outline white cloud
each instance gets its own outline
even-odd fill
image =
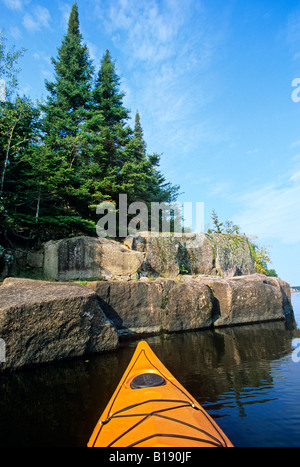
[[[42,51],[38,52],[35,52],[33,55],[34,59],[40,61],[46,62],[47,64],[51,66],[51,57],[46,54]]]
[[[66,32],[68,29],[68,24],[71,11],[71,5],[66,3],[60,3],[59,8],[62,14],[62,18],[63,26]]]
[[[100,19],[114,43],[115,48],[120,50],[122,59],[118,63],[122,68],[122,74],[128,76],[127,85],[131,89],[130,96],[131,102],[126,96],[125,104],[134,111],[139,108],[146,140],[154,140],[158,147],[165,153],[164,145],[168,144],[168,152],[174,151],[182,153],[190,143],[196,149],[203,137],[203,127],[207,128],[207,120],[202,106],[211,100],[217,88],[216,76],[211,73],[210,67],[215,57],[223,50],[220,45],[224,45],[228,20],[223,9],[216,11],[212,21],[208,11],[202,7],[202,2],[193,2],[193,0],[166,0],[162,2],[155,0],[117,0],[108,3],[97,0],[95,4],[95,16]],[[143,119],[143,114],[147,114],[147,118]],[[149,151],[157,150],[149,147]]]
[[[265,186],[259,187],[251,192],[239,194],[239,200],[242,205],[242,213],[235,218],[235,222],[239,224],[244,232],[248,235],[255,235],[262,239],[269,239],[271,238],[279,240],[287,244],[294,244],[300,242],[300,171],[284,185],[269,184]]]
[[[24,5],[28,4],[31,1],[25,0],[2,0],[2,1],[6,6],[8,8],[15,11],[19,11],[23,10]]]
[[[144,0],[135,1],[119,0],[111,5],[109,11],[109,22],[106,21],[107,28],[114,32],[120,30],[126,31],[126,39],[124,45],[132,58],[144,61],[150,61],[155,63],[166,59],[176,54],[176,36],[184,21],[186,6],[178,1],[170,1],[162,4],[155,1],[151,2]]]
[[[14,26],[15,27],[11,27],[9,31],[11,36],[16,40],[20,39],[22,37],[22,33],[20,29],[18,27]]]
[[[43,28],[48,28],[50,27],[51,17],[49,10],[45,7],[39,5],[34,8],[32,14],[27,13],[24,15],[23,22],[24,27],[30,32],[35,32],[39,31]]]
[[[90,41],[85,41],[86,44],[88,48],[90,57],[98,66],[98,62],[99,63],[101,58],[101,54],[99,52],[98,48],[95,44]]]
[[[292,182],[296,182],[300,181],[300,171],[297,172],[296,172],[290,177],[290,181]]]
[[[286,40],[289,46],[298,46],[300,41],[300,10],[298,9],[289,14],[287,22],[286,31]]]
[[[245,153],[248,155],[252,155],[257,153],[261,150],[259,148],[255,148],[257,149],[249,150]]]

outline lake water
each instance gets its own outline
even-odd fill
[[[153,337],[146,339],[158,356],[173,374],[213,417],[237,447],[300,447],[300,407],[299,400],[300,378],[300,350],[294,348],[300,338],[300,293],[293,295],[293,303],[297,325],[292,327],[280,322],[253,325]],[[75,360],[28,369],[0,376],[0,447],[80,447],[86,445],[94,427],[127,366],[136,346],[135,342],[126,342],[118,351],[85,359]]]

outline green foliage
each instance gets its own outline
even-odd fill
[[[257,273],[265,275],[271,277],[277,277],[277,272],[273,269],[268,269],[268,263],[271,263],[270,257],[270,253],[267,247],[258,245],[255,238],[251,239],[248,238],[250,249]],[[213,223],[213,228],[210,228],[206,231],[210,234],[216,233],[221,234],[240,235],[241,231],[240,226],[236,225],[231,221],[220,222],[217,213],[213,209],[211,216]]]
[[[240,233],[240,228],[237,224],[236,226],[232,221],[227,220],[224,222],[220,222],[217,214],[215,210],[213,210],[211,216],[211,218],[213,222],[213,227],[208,229],[208,233],[216,233],[235,234],[239,235]]]
[[[129,118],[129,111],[123,107],[123,97],[126,95],[120,91],[120,79],[116,73],[115,66],[113,62],[109,51],[107,50],[101,62],[101,66],[97,77],[95,89],[93,95],[95,108],[101,110],[104,118],[104,125],[117,132],[124,128],[126,122]],[[124,136],[127,135],[125,131]]]
[[[189,271],[186,269],[184,264],[182,264],[180,268],[180,274],[183,275],[189,274]]]
[[[0,234],[7,238],[7,231],[14,231],[17,235],[20,229],[14,223],[14,219],[21,213],[28,213],[33,209],[32,205],[36,204],[35,191],[35,185],[33,190],[30,189],[36,179],[29,178],[28,170],[29,166],[27,162],[34,147],[38,144],[39,132],[39,112],[29,99],[16,97],[15,102],[8,101],[0,103],[0,222]]]
[[[24,48],[17,50],[14,47],[7,51],[6,42],[7,42],[4,33],[0,29],[0,80],[3,80],[5,83],[6,99],[9,99],[18,86],[18,70],[17,65],[19,58],[23,56],[25,52]]]
[[[270,253],[267,247],[258,245],[254,243],[255,239],[251,240],[249,240],[250,247],[253,259],[255,264],[256,270],[258,273],[263,274],[269,277],[278,277],[276,271],[273,269],[268,270],[268,263],[270,263],[271,262],[270,257]]]
[[[119,194],[127,193],[129,202],[143,201],[150,206],[150,202],[170,202],[176,199],[179,188],[167,182],[159,169],[160,156],[156,154],[147,155],[140,118],[137,112],[133,131],[129,125],[130,114],[123,104],[124,93],[120,90],[120,80],[109,51],[105,53],[96,74],[80,31],[78,8],[76,2],[72,8],[68,25],[68,30],[58,50],[57,57],[52,59],[54,70],[54,80],[45,84],[48,95],[44,104],[34,103],[25,97],[0,103],[0,241],[11,244],[18,240],[35,242],[81,234],[96,235],[96,206],[106,200],[114,202],[118,210]],[[10,89],[16,92],[17,78],[17,63],[24,51],[5,51],[5,39],[2,33],[0,39],[0,77],[10,77]]]
[[[277,274],[275,269],[268,269],[267,271],[266,269],[265,275],[269,277],[278,277],[278,274]]]
[[[213,210],[211,216],[211,218],[213,222],[213,227],[212,229],[208,229],[208,233],[218,233],[218,234],[223,232],[223,222],[220,222],[217,213],[216,214],[215,210]]]

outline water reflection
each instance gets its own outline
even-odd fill
[[[291,358],[293,337],[299,337],[299,331],[293,327],[287,327],[283,321],[255,325],[153,337],[146,339],[158,356],[175,376],[212,415],[236,445],[256,445],[260,443],[282,442],[283,421],[279,412],[293,405],[290,416],[294,418],[292,426],[290,420],[286,420],[288,430],[286,443],[290,444],[292,435],[296,438],[294,444],[298,442],[300,429],[300,418],[297,391],[300,365],[293,364]],[[0,376],[0,446],[85,446],[96,423],[127,366],[137,342],[125,342],[117,352],[90,357],[89,361],[75,360],[21,371]],[[264,435],[269,429],[269,436]]]
[[[159,341],[157,337],[153,339],[152,346],[159,356],[178,379],[182,380],[188,385],[190,390],[200,403],[208,405],[222,403],[222,398],[227,401],[226,394],[234,395],[239,405],[240,393],[250,389],[253,397],[253,389],[272,385],[273,380],[271,368],[272,362],[290,354],[291,350],[291,332],[287,330],[283,322],[275,322],[256,325],[222,329],[215,331],[209,331],[197,333],[189,333],[168,337]],[[178,352],[178,348],[183,350]]]

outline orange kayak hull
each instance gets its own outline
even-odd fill
[[[100,418],[88,443],[88,447],[211,447],[234,447],[230,441],[220,428],[203,408],[173,376],[157,357],[146,342],[142,341],[138,345],[130,363],[109,403]]]

